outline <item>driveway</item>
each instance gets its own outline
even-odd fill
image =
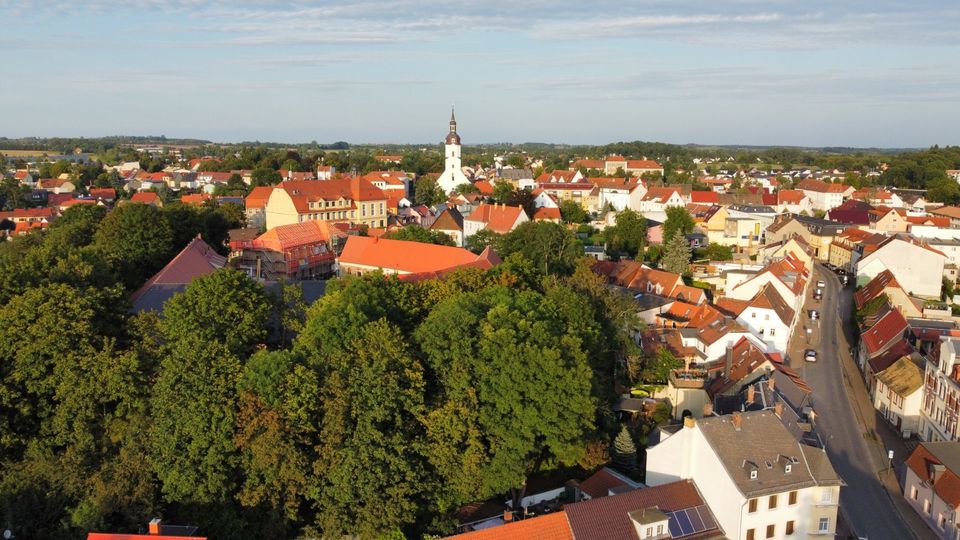
[[[840,506],[847,523],[857,535],[871,540],[925,538],[927,530],[922,525],[916,533],[904,522],[910,516],[902,516],[889,491],[895,484],[894,475],[890,472],[882,442],[876,441],[875,429],[866,427],[872,411],[862,380],[850,354],[852,335],[849,319],[853,287],[842,287],[836,275],[818,264],[812,280],[823,279],[826,283],[822,301],[814,301],[811,295],[816,288],[815,283],[811,285],[798,328],[794,335],[789,352],[792,367],[797,370],[814,390],[813,399],[816,412],[816,430],[822,439],[834,467],[847,485],[841,489]],[[818,361],[814,363],[803,361],[803,349],[809,347],[818,350]],[[811,308],[817,309],[822,313],[819,321],[810,321],[806,310]],[[804,327],[809,327],[811,331],[807,336]],[[886,484],[881,483],[881,475],[885,478]]]

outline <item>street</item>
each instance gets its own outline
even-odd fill
[[[873,409],[868,404],[863,382],[850,355],[853,334],[850,319],[853,287],[843,287],[835,274],[818,263],[798,328],[794,333],[789,352],[792,367],[799,372],[814,390],[813,400],[816,413],[816,430],[822,439],[835,469],[847,484],[841,491],[841,510],[853,532],[870,540],[889,539],[925,538],[924,530],[914,532],[915,527],[907,525],[877,474],[888,468],[883,441],[876,442],[876,431],[882,428],[871,425]],[[810,298],[819,278],[826,282],[821,302]],[[803,349],[808,347],[818,350],[818,362],[804,362]],[[819,320],[811,322],[806,311],[812,307],[822,312]],[[888,470],[884,474],[888,486],[894,477]],[[811,327],[810,335],[806,336],[804,327]]]

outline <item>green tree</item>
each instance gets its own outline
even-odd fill
[[[689,272],[689,266],[691,258],[691,251],[689,242],[684,234],[674,234],[665,247],[662,262],[662,267],[665,271],[682,275]]]
[[[638,213],[628,208],[615,215],[615,226],[608,226],[603,232],[608,252],[616,254],[622,252],[634,258],[643,253],[647,238],[647,228],[646,219]]]
[[[282,178],[279,172],[271,168],[261,168],[252,169],[250,188],[261,186],[273,186],[281,182]]]
[[[425,176],[417,179],[414,185],[414,204],[421,205],[432,206],[443,202],[447,199],[446,195],[437,183],[435,178]]]
[[[467,238],[465,242],[466,248],[475,253],[481,253],[486,247],[490,247],[499,254],[502,250],[501,245],[504,236],[489,229],[482,229],[474,234]]]
[[[628,474],[636,473],[637,467],[637,448],[629,431],[624,425],[615,439],[611,454],[613,464],[622,471]]]
[[[515,192],[513,185],[510,182],[502,181],[500,182],[496,182],[493,187],[493,193],[492,198],[496,203],[503,204],[510,204]]]
[[[666,245],[678,231],[683,235],[689,234],[693,231],[695,224],[692,217],[685,207],[679,206],[673,206],[666,209],[666,213],[667,217],[663,225],[663,239]]]
[[[733,256],[732,247],[710,242],[706,247],[697,249],[695,252],[695,258],[700,259],[707,259],[713,261],[728,261],[732,259]]]
[[[675,369],[681,369],[684,365],[683,360],[677,358],[665,347],[660,347],[656,353],[644,357],[642,369],[640,373],[640,380],[645,383],[662,384],[666,384],[671,371]]]
[[[572,200],[565,200],[560,203],[559,208],[561,216],[563,221],[569,223],[584,223],[589,220],[589,216],[580,204]]]
[[[168,222],[159,210],[151,206],[133,203],[119,206],[109,213],[102,221],[94,236],[94,246],[109,264],[114,268],[124,284],[130,289],[134,289],[163,267],[172,257],[174,245],[173,232]]]
[[[411,224],[399,229],[385,233],[384,238],[396,240],[401,240],[448,246],[454,246],[455,244],[452,238],[448,235],[444,233],[427,229],[415,224]]]
[[[515,253],[521,254],[532,263],[537,269],[545,274],[569,274],[574,270],[577,259],[583,255],[583,249],[579,240],[571,231],[556,223],[545,221],[529,221],[523,223],[515,229],[503,236],[498,245],[499,249],[498,254],[504,259]]]

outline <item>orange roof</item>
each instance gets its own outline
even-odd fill
[[[699,191],[695,190],[691,192],[691,203],[701,203],[714,204],[719,203],[719,193],[712,191]]]
[[[478,206],[465,220],[466,221],[485,223],[488,230],[503,234],[511,231],[517,223],[524,211],[522,207],[518,207],[503,205],[493,205],[484,203]]]
[[[43,229],[49,226],[48,222],[44,221],[22,221],[16,223],[14,231],[17,234],[22,234],[34,229]]]
[[[63,202],[58,205],[62,208],[68,208],[77,205],[95,205],[98,201],[91,199],[81,199],[73,198],[75,199],[70,199]]]
[[[678,193],[677,188],[670,188],[665,187],[661,188],[650,188],[643,198],[643,199],[648,201],[657,200],[662,203],[667,201],[674,193]]]
[[[639,179],[633,178],[596,177],[587,179],[587,181],[602,189],[624,189],[630,191],[632,191],[642,184]]]
[[[716,300],[715,305],[716,308],[725,314],[734,317],[738,317],[746,308],[750,306],[750,301],[742,300],[727,297],[723,297]]]
[[[323,181],[284,181],[276,187],[286,191],[292,200],[298,213],[307,213],[312,211],[309,207],[309,203],[322,200],[331,201],[342,199],[365,202],[370,201],[387,200],[385,193],[367,180],[356,177],[345,178]]]
[[[843,193],[851,187],[843,184],[829,183],[814,179],[810,179],[800,182],[796,187],[801,190],[812,191],[824,193]]]
[[[481,180],[474,183],[473,185],[479,190],[482,195],[487,196],[492,196],[494,192],[494,188],[489,182],[485,180]]]
[[[253,247],[267,249],[280,252],[290,250],[298,247],[320,243],[329,243],[334,237],[346,237],[344,233],[326,221],[318,220],[309,220],[304,222],[274,227],[253,241]]]
[[[573,168],[583,167],[587,169],[604,169],[605,165],[604,160],[590,159],[582,159],[576,160],[573,164]]]
[[[350,236],[339,258],[340,265],[355,265],[407,273],[432,272],[465,265],[477,260],[478,256],[467,250],[455,247],[437,245],[418,242],[356,236]]]
[[[657,162],[653,160],[627,160],[627,169],[661,169],[662,165]]]
[[[906,219],[909,223],[916,225],[928,225],[940,228],[948,228],[950,225],[950,220],[948,217],[930,216],[907,216]]]
[[[260,209],[264,208],[274,188],[273,186],[259,186],[252,189],[245,199],[245,205],[246,209]]]
[[[800,190],[781,190],[777,192],[777,200],[779,204],[798,204],[807,196]]]
[[[206,193],[199,193],[197,194],[189,194],[181,196],[181,201],[183,204],[202,205],[211,198],[211,195]]]
[[[565,512],[561,511],[489,528],[457,535],[456,539],[473,540],[573,540],[574,536]]]
[[[943,442],[939,443],[922,443],[916,447],[907,460],[906,463],[921,481],[925,481],[933,483],[933,489],[936,495],[954,508],[960,507],[960,479],[953,467],[956,466],[956,443]],[[934,477],[932,465],[945,465],[943,472],[936,481],[932,482]],[[936,456],[935,451],[950,459],[941,459]],[[952,463],[944,463],[945,460]]]
[[[154,192],[139,192],[134,194],[131,198],[131,202],[149,204],[154,204],[160,200],[158,194]]]
[[[89,190],[90,196],[96,198],[100,198],[108,200],[112,200],[116,198],[116,191],[112,188],[90,188]]]
[[[561,220],[561,214],[559,208],[555,208],[541,207],[535,211],[533,219],[536,220]]]

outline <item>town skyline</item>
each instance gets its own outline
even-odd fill
[[[902,7],[892,3],[766,3],[752,2],[618,5],[606,2],[592,4],[519,2],[478,7],[455,2],[370,2],[341,6],[312,2],[263,3],[122,2],[103,0],[78,6],[71,2],[0,2],[0,12],[13,24],[0,46],[17,54],[4,55],[3,66],[15,82],[0,90],[0,99],[17,105],[4,114],[9,137],[49,134],[72,136],[157,132],[222,141],[275,140],[347,140],[386,144],[439,139],[449,104],[456,103],[466,144],[517,140],[590,145],[619,140],[654,140],[672,143],[909,148],[958,143],[950,129],[960,118],[959,76],[952,67],[958,46],[953,31],[960,15],[931,1]]]

